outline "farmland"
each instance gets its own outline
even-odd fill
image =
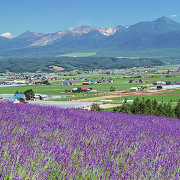
[[[31,84],[27,86],[11,87],[0,87],[0,94],[13,94],[17,91],[23,94],[27,89],[32,89],[34,93],[38,94],[57,95],[63,95],[67,94],[70,95],[74,95],[73,100],[80,101],[99,101],[103,100],[103,104],[117,104],[117,106],[122,104],[123,100],[133,100],[137,98],[137,97],[141,99],[144,98],[145,100],[149,99],[152,100],[157,99],[158,103],[167,102],[172,102],[174,107],[180,98],[180,92],[178,89],[166,90],[151,90],[147,88],[154,86],[152,84],[153,81],[160,81],[174,83],[178,83],[180,78],[179,72],[177,71],[178,67],[177,65],[167,65],[165,66],[161,66],[149,68],[141,68],[143,67],[118,70],[119,69],[109,70],[96,70],[88,72],[84,71],[76,73],[76,71],[68,72],[61,72],[62,75],[58,76],[57,73],[50,73],[52,74],[44,73],[40,77],[47,77],[51,85],[39,85]],[[87,88],[93,91],[83,92],[78,93],[76,92],[65,92],[65,89],[72,89],[75,88]],[[144,91],[134,92],[130,92],[130,87],[141,87]],[[67,101],[71,99],[68,97],[64,98],[53,99],[53,101]],[[91,82],[89,81],[95,82],[99,81],[101,83],[96,83],[88,85],[81,85],[86,81]],[[17,77],[11,76],[7,76],[7,81]],[[65,83],[71,82],[71,85],[63,85],[64,81]],[[33,73],[29,73],[28,76],[31,77]],[[144,81],[143,83],[139,83],[140,79]],[[174,73],[165,74],[170,71]],[[109,84],[108,80],[113,80]],[[55,76],[55,79],[51,78]],[[41,80],[35,80],[36,82]],[[131,80],[134,83],[130,83]],[[34,73],[35,74],[37,77],[37,73]],[[3,76],[0,77],[4,78]]]
[[[76,53],[62,54],[55,57],[61,57],[65,56],[66,57],[87,57],[91,56],[96,55],[96,52],[89,52],[85,53]]]
[[[180,96],[180,92],[179,90],[163,91],[162,93],[154,91],[153,90],[149,91],[148,92],[147,87],[152,86],[152,82],[155,81],[169,81],[173,83],[175,82],[179,82],[180,77],[179,74],[175,75],[168,76],[166,75],[153,75],[153,77],[149,78],[141,78],[134,76],[129,76],[125,77],[122,75],[103,75],[93,74],[91,75],[87,74],[83,74],[81,75],[60,77],[55,81],[49,81],[53,83],[52,85],[32,85],[28,86],[10,87],[1,87],[0,90],[0,94],[14,94],[16,91],[23,92],[29,89],[31,89],[36,93],[54,95],[61,95],[65,93],[65,89],[71,89],[79,87],[82,88],[86,87],[87,88],[91,88],[92,90],[96,90],[96,92],[92,92],[70,93],[70,94],[75,96],[74,99],[82,99],[86,100],[87,98],[102,97],[100,96],[107,97],[109,100],[108,96],[113,95],[117,97],[112,98],[113,102],[111,103],[120,103],[120,100],[122,100],[126,98],[129,99],[135,99],[138,95],[141,99],[143,96],[146,100],[147,98],[152,99],[156,99],[160,102],[165,101],[169,102],[171,99],[173,102],[177,102]],[[82,81],[72,81],[73,85],[62,85],[63,82],[68,82],[71,77],[71,79],[75,78],[79,78],[81,77],[85,78],[90,81],[105,80],[112,79],[114,83],[104,83],[89,85],[82,85]],[[143,92],[144,93],[139,92],[125,95],[126,94],[120,93],[123,91],[127,91],[127,93],[132,86],[135,87],[141,86],[141,87],[145,88]],[[137,82],[141,79],[145,80],[145,83],[142,84],[138,83],[130,83],[128,82],[132,79]],[[112,92],[109,91],[112,86],[115,90],[116,91]],[[66,99],[56,99],[56,101],[61,100],[68,100],[68,98],[64,98]]]
[[[180,94],[178,95],[174,95],[170,96],[167,94],[162,93],[164,94],[157,93],[159,94],[151,95],[138,95],[122,96],[120,98],[120,96],[117,98],[111,98],[113,101],[113,103],[119,103],[126,99],[129,100],[133,100],[137,98],[142,99],[144,98],[146,100],[148,99],[153,100],[157,100],[159,102],[178,102],[178,101],[180,98]]]
[[[178,171],[180,166],[179,161],[179,134],[180,120],[153,116],[130,115],[108,112],[104,112],[69,109],[62,109],[50,107],[44,107],[22,104],[0,103],[0,122],[1,126],[0,133],[0,151],[1,155],[0,160],[0,172],[1,178],[8,179],[54,179],[58,178],[63,179],[97,179],[179,179]]]

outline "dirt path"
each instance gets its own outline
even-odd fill
[[[121,106],[121,104],[103,104],[99,106],[104,109],[109,108],[118,107],[116,106]],[[91,107],[85,107],[87,108],[82,108],[85,109],[90,110]]]
[[[121,104],[104,104],[99,106],[104,109],[109,108],[118,107],[116,106],[121,106]]]
[[[88,98],[76,100],[79,101],[97,101],[111,98],[120,97],[120,95],[108,95],[104,96],[98,97]]]

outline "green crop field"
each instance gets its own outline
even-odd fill
[[[57,94],[55,95],[61,94],[65,92],[65,89],[70,89],[80,87],[92,88],[93,90],[102,91],[109,91],[111,87],[112,86],[116,88],[116,90],[129,90],[129,89],[132,85],[124,82],[128,80],[120,79],[119,81],[119,79],[112,83],[99,84],[89,85],[82,85],[82,82],[74,82],[73,81],[74,85],[62,85],[63,82],[57,82],[52,85],[38,85],[32,86],[8,87],[0,87],[0,94],[12,94],[16,92],[18,90],[19,92],[23,92],[27,90],[28,89],[32,89],[35,93],[48,94],[53,94],[51,95]],[[138,86],[138,84],[133,84],[133,86]]]
[[[61,57],[65,56],[68,57],[87,57],[96,55],[96,52],[88,52],[86,53],[72,53],[59,55],[55,56],[57,57]]]
[[[171,91],[167,92],[164,92],[164,94],[175,94],[179,95],[180,98],[180,89],[178,90]]]
[[[58,80],[53,81],[49,80],[54,85],[38,85],[18,87],[0,87],[0,94],[13,94],[17,91],[22,93],[28,89],[32,89],[36,94],[59,95],[66,95],[64,94],[74,95],[73,99],[83,99],[97,97],[107,95],[109,95],[111,87],[115,88],[115,91],[128,91],[132,87],[145,87],[152,86],[152,81],[170,81],[171,83],[176,82],[180,82],[180,74],[153,74],[151,78],[146,78],[146,74],[139,77],[139,72],[143,72],[149,68],[145,68],[139,67],[141,68],[135,68],[127,69],[120,71],[120,70],[115,73],[111,75],[102,74],[107,72],[109,70],[101,70],[101,75],[96,71],[88,73],[84,71],[82,74],[78,74],[73,76],[69,76],[70,72],[66,72],[66,76],[58,76]],[[111,99],[114,101],[110,103],[119,104],[123,99],[127,98],[128,100],[132,100],[137,97],[141,98],[144,97],[146,101],[146,99],[151,99],[151,100],[155,99],[159,102],[169,102],[171,101],[176,103],[180,97],[180,90],[176,90],[174,91],[170,91],[151,95],[147,95],[125,96],[120,97]],[[69,89],[78,88],[78,87],[83,88],[81,87],[88,88],[93,90],[97,90],[97,92],[79,93],[65,93],[65,89]],[[87,85],[82,85],[82,82],[89,81],[93,81],[106,80],[113,79],[114,83],[106,83]],[[130,78],[137,82],[141,79],[141,80],[145,80],[146,83],[129,83]],[[71,81],[74,77],[74,79],[81,78],[85,78],[85,81]],[[56,101],[60,101],[64,100],[65,101],[69,99],[69,97],[65,98],[53,99]],[[63,82],[71,82],[75,85],[62,85]],[[172,67],[169,64],[167,67],[163,67],[163,69],[167,69]],[[86,55],[89,53],[79,53],[79,55]],[[78,53],[73,53],[70,55],[78,55]],[[155,68],[162,70],[160,67],[155,67]],[[133,72],[135,72],[134,75],[129,75]],[[10,80],[10,77],[6,77]],[[11,77],[14,79],[14,76]]]
[[[35,92],[33,93],[48,94],[57,95],[62,94],[62,90],[63,90],[61,85],[37,85],[39,86],[34,86],[18,87],[1,87],[0,90],[0,94],[12,94],[16,92],[18,90],[19,92],[23,92],[29,89],[31,89]]]
[[[112,98],[110,99],[114,101],[111,103],[115,104],[114,103],[120,104],[119,103],[126,99],[129,100],[133,100],[137,98],[141,99],[142,101],[143,97],[146,101],[148,99],[153,100],[157,100],[159,102],[171,102],[171,101],[176,103],[176,101],[177,103],[179,99],[180,101],[180,95],[176,95],[170,96],[163,94],[158,94],[154,95],[139,95],[123,96],[121,98],[121,96],[114,98]]]

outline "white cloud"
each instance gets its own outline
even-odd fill
[[[7,38],[11,38],[12,36],[12,34],[8,32],[6,33],[5,33],[1,35],[0,36],[6,37]]]
[[[178,17],[176,16],[178,15],[175,14],[171,15],[171,17]]]

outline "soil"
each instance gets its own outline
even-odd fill
[[[118,107],[116,106],[121,106],[121,104],[103,104],[99,106],[104,109],[109,108]],[[82,108],[85,109],[90,110],[91,107],[84,107],[86,108]]]

